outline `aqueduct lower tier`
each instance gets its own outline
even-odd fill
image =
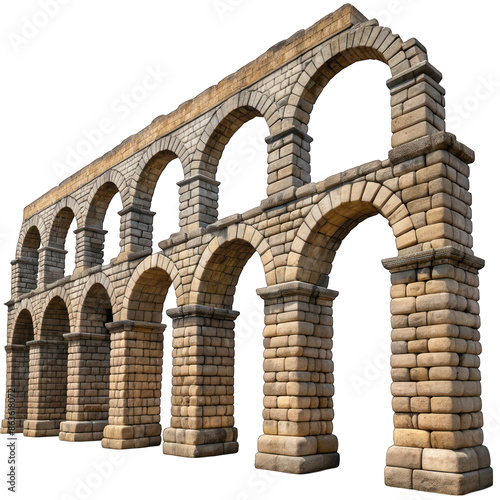
[[[493,484],[488,450],[483,444],[479,362],[478,272],[485,264],[472,251],[471,199],[468,178],[473,152],[445,131],[444,94],[440,73],[428,62],[425,48],[415,38],[405,41],[348,5],[277,45],[244,68],[152,124],[27,207],[12,271],[12,299],[8,302],[7,369],[7,398],[15,391],[15,410],[6,406],[5,433],[10,425],[27,436],[53,436],[69,441],[101,440],[104,447],[120,449],[157,445],[161,443],[160,398],[164,329],[161,318],[168,289],[176,294],[177,308],[166,311],[173,321],[172,419],[163,433],[163,453],[191,457],[236,453],[238,448],[233,409],[234,326],[238,313],[231,308],[238,277],[250,256],[259,253],[268,286],[257,291],[264,303],[264,434],[258,439],[257,468],[304,474],[338,466],[337,439],[333,434],[332,302],[338,293],[327,288],[330,269],[340,243],[358,223],[378,213],[387,219],[394,235],[399,255],[383,262],[391,274],[392,352],[394,444],[388,451],[385,475],[387,485],[461,495]],[[388,82],[392,113],[392,149],[387,160],[368,163],[311,184],[308,123],[314,105],[323,88],[343,68],[364,59],[377,59],[388,65],[393,76]],[[259,115],[268,123],[268,197],[253,210],[217,221],[217,165],[227,143],[241,125]],[[180,231],[161,243],[161,251],[153,253],[151,200],[159,176],[173,158],[180,158],[186,176],[180,183]],[[103,267],[104,215],[114,194],[121,196],[121,253],[108,265]],[[65,239],[73,218],[78,222],[75,271],[65,278]]]

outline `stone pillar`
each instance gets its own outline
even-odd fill
[[[39,261],[40,275],[39,279],[41,284],[49,284],[63,278],[65,273],[65,259],[67,252],[66,250],[53,247],[43,247],[38,250],[39,254]]]
[[[300,129],[294,126],[277,134],[266,138],[268,154],[268,181],[267,195],[269,196],[281,192],[290,187],[299,187],[311,181],[310,172],[310,144],[313,139]]]
[[[163,332],[166,325],[137,321],[121,321],[106,324],[106,328],[110,331],[111,341],[109,408],[109,423],[104,429],[102,446],[106,448],[120,449],[135,448],[159,445],[161,441],[160,410],[163,346]]]
[[[1,433],[7,433],[12,432],[19,433],[23,432],[23,426],[24,422],[27,417],[28,397],[29,350],[25,345],[19,345],[11,344],[5,346],[7,357],[6,364],[7,368],[6,383],[5,418],[2,422]]]
[[[392,147],[395,148],[416,139],[437,133],[445,130],[445,103],[444,99],[445,91],[439,84],[442,78],[441,73],[425,60],[416,65],[401,72],[387,81],[387,85],[391,92],[391,109]]]
[[[11,261],[11,295],[13,299],[20,295],[31,292],[37,288],[38,280],[38,272],[39,266],[37,258],[23,257]]]
[[[61,423],[59,436],[60,440],[71,441],[80,441],[101,440],[103,436],[103,430],[108,422],[109,393],[110,353],[110,335],[93,333],[70,333],[63,336],[68,343],[68,386],[66,420]]]
[[[104,261],[103,256],[105,236],[107,231],[97,228],[90,227],[81,227],[74,231],[76,235],[76,257],[75,255],[76,265],[75,272],[80,272],[98,265],[102,265]]]
[[[153,220],[155,212],[134,205],[130,205],[117,213],[121,216],[120,229],[120,236],[121,240],[120,245],[121,249],[120,254],[117,259],[118,262],[125,260],[132,254],[142,254],[151,253],[152,249]]]
[[[463,494],[485,488],[492,484],[492,472],[488,450],[483,444],[479,358],[481,347],[479,340],[478,271],[485,264],[482,260],[451,247],[447,247],[385,260],[383,265],[391,271],[392,353],[391,361],[393,382],[392,387],[395,431],[394,444],[387,452],[386,485],[447,494]]]
[[[235,311],[199,305],[189,305],[168,310],[167,314],[173,319],[173,349],[172,410],[171,427],[165,430],[163,435],[164,441],[163,450],[165,454],[189,457],[204,457],[238,452],[237,430],[234,426],[234,321],[239,313]]]
[[[218,213],[218,190],[219,182],[202,174],[196,174],[177,183],[179,187],[180,205],[180,219],[179,224],[182,232],[188,232],[192,230],[204,227],[217,221]]]
[[[333,380],[332,343],[333,331],[332,302],[338,293],[328,289],[301,282],[290,282],[256,290],[265,301],[264,358],[264,434],[258,439],[258,450],[255,463],[257,468],[290,473],[307,473],[337,467],[339,463],[336,436],[332,434],[333,405],[332,398],[334,391]]]
[[[27,419],[24,423],[23,435],[32,437],[55,436],[59,434],[60,423],[65,420],[66,412],[67,377],[67,342],[60,340],[35,340],[27,342],[29,350],[29,386]]]

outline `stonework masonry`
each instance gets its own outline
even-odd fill
[[[440,72],[429,63],[425,47],[415,38],[405,41],[347,4],[309,28],[278,44],[250,64],[152,124],[27,207],[12,267],[12,296],[8,306],[7,345],[7,388],[16,390],[16,431],[35,437],[57,435],[65,441],[101,440],[103,447],[121,449],[161,445],[165,454],[199,458],[239,451],[234,418],[234,328],[238,313],[232,309],[236,284],[246,262],[256,251],[265,271],[266,287],[257,291],[265,311],[263,435],[259,438],[256,468],[293,473],[309,473],[338,466],[337,438],[333,433],[332,303],[338,293],[328,288],[328,278],[337,249],[354,226],[377,213],[388,219],[399,254],[382,262],[391,274],[392,357],[394,445],[388,449],[384,480],[389,486],[460,495],[492,485],[489,451],[483,444],[479,358],[480,353],[478,273],[485,263],[472,252],[471,198],[468,177],[474,153],[445,130],[445,101]],[[349,65],[372,58],[389,65],[392,76],[387,82],[391,102],[392,148],[384,161],[373,161],[311,184],[308,123],[315,102],[329,81]],[[255,209],[218,220],[218,164],[227,143],[243,123],[262,116],[268,125],[268,197]],[[179,158],[185,175],[179,186],[179,232],[162,241],[160,253],[152,250],[153,213],[150,208],[157,180],[170,161]],[[166,311],[173,321],[172,415],[169,429],[161,430],[160,399],[165,325],[161,324],[165,297],[170,288],[176,294],[177,308]],[[104,215],[114,195],[121,197],[120,255],[103,267]],[[78,224],[74,274],[65,277],[65,237],[74,218]],[[1,430],[7,432],[8,411]]]

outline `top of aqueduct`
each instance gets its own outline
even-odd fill
[[[260,80],[317,45],[356,24],[367,21],[366,17],[350,4],[345,4],[334,12],[327,15],[308,29],[299,31],[287,39],[276,44],[259,57],[222,80],[216,85],[210,87],[194,98],[179,105],[177,109],[166,115],[160,115],[147,127],[126,139],[119,145],[77,172],[24,208],[24,220],[28,219],[38,212],[48,207],[135,153],[146,148],[159,138],[174,131],[178,128],[219,105],[230,97]]]

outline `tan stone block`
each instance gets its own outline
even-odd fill
[[[409,412],[411,411],[410,406],[410,397],[394,397],[392,400],[392,407],[395,412]]]
[[[421,448],[392,446],[387,450],[386,463],[388,466],[399,467],[411,469],[421,469],[422,450]]]
[[[479,474],[476,472],[461,474],[423,470],[415,470],[413,474],[413,488],[422,491],[452,495],[462,495],[480,489]]]
[[[424,430],[412,429],[394,429],[394,444],[397,446],[423,448],[430,448],[430,432]]]
[[[335,435],[329,434],[331,435],[326,435],[316,436],[317,444],[317,453],[330,453],[337,452],[338,448],[338,440]]]
[[[264,453],[292,456],[300,456],[311,455],[317,453],[317,442],[316,437],[272,436],[263,435],[258,438],[258,448],[259,452]]]
[[[463,473],[472,471],[478,469],[478,460],[475,451],[471,448],[465,448],[458,450],[434,449],[429,448],[423,450],[422,459],[422,469],[443,472]]]
[[[455,414],[437,414],[427,413],[425,414],[420,414],[418,417],[418,426],[420,429],[438,431],[453,431],[460,430],[461,426],[461,420],[459,415]]]
[[[387,466],[384,470],[385,485],[394,487],[412,489],[412,469],[408,469],[399,467],[395,467]]]
[[[426,397],[413,397],[410,401],[410,407],[412,412],[419,413],[430,413],[431,411],[430,398]]]

